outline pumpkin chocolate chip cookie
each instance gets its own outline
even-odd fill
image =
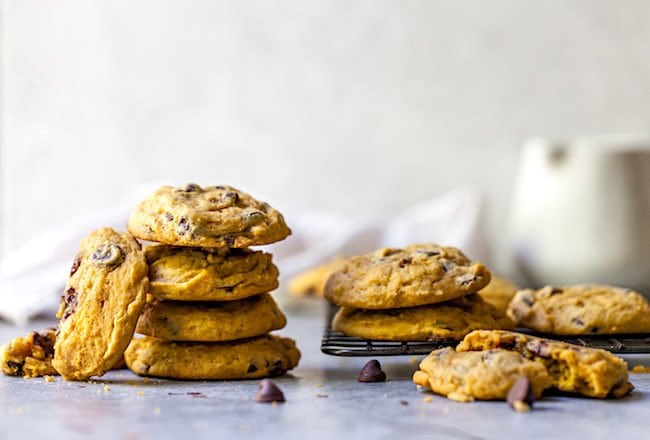
[[[296,366],[300,358],[300,353],[297,349],[293,340],[272,335],[265,335],[250,339],[237,341],[213,343],[174,342],[148,337],[133,340],[124,355],[128,366],[134,373],[143,376],[161,377],[176,379],[213,380],[246,379],[280,376]]]
[[[461,402],[469,402],[475,400],[505,400],[509,390],[520,376],[526,376],[529,380],[534,393],[538,398],[543,391],[552,385],[552,381],[544,366],[536,362],[529,360],[517,353],[499,349],[477,352],[457,352],[450,347],[435,350],[420,363],[419,370],[414,373],[413,380],[416,384],[425,387],[438,394],[446,396],[450,399]]]
[[[246,193],[229,186],[214,186],[202,188],[194,183],[181,187],[163,186],[138,205],[130,218],[128,228],[131,233],[141,239],[179,246],[211,247],[218,248],[242,248],[257,245],[269,244],[286,238],[291,232],[280,213],[266,203],[258,201]]]
[[[310,296],[323,297],[325,284],[330,274],[341,266],[345,259],[341,257],[337,257],[320,265],[311,268],[301,273],[295,275],[289,280],[288,289],[289,293],[295,296],[300,297]]]
[[[182,248],[165,245],[154,245],[144,248],[149,267],[150,293],[157,298],[163,300],[202,301],[227,301],[240,299],[271,291],[278,287],[278,269],[272,262],[271,254],[243,249],[217,249],[213,250],[194,248]]]
[[[440,339],[448,339],[459,340],[472,331],[479,329],[513,329],[513,324],[509,318],[502,314],[476,294],[464,296],[444,303],[399,309],[373,310],[348,308],[344,307],[340,309],[333,319],[333,329],[348,335],[367,339],[403,341],[407,340],[418,341]]]
[[[539,332],[562,335],[641,333],[650,332],[650,306],[642,295],[632,290],[603,285],[576,285],[560,288],[548,286],[536,291],[528,289],[518,291],[508,309],[508,315],[519,325]]]
[[[286,325],[286,318],[270,295],[265,294],[237,301],[219,302],[201,302],[197,303],[169,301],[159,301],[149,296],[143,312],[138,322],[136,332],[162,339],[174,341],[199,341],[208,342],[227,341],[248,338],[261,335],[282,328]]]
[[[482,263],[472,263],[459,249],[431,244],[416,244],[400,249],[385,248],[369,254],[348,259],[342,266],[330,275],[325,287],[325,298],[339,306],[370,309],[386,309],[408,307],[437,303],[475,293],[490,282],[490,272]]]
[[[535,337],[515,332],[495,330],[496,331],[478,330],[467,335],[457,348],[458,351],[475,351],[495,349],[504,349],[516,352],[545,366],[552,378],[554,387],[565,392],[576,393],[595,398],[622,397],[626,395],[634,388],[628,380],[627,364],[623,360],[604,350],[582,347],[558,341]]]
[[[5,374],[25,377],[30,378],[48,375],[56,375],[58,374],[52,365],[52,359],[54,355],[54,346],[56,339],[55,331],[52,329],[40,333],[36,332],[30,332],[24,337],[18,337],[3,346],[0,350],[0,367]]]
[[[129,233],[120,233],[108,228],[102,228],[92,233],[83,240],[78,254],[73,264],[57,315],[60,319],[52,364],[65,380],[84,380],[94,376],[100,376],[117,364],[133,336],[136,324],[145,302],[145,292],[147,288],[147,264],[138,242]]]

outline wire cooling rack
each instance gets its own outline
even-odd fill
[[[368,340],[362,338],[352,337],[331,330],[332,319],[338,308],[332,304],[328,304],[324,332],[321,344],[321,351],[326,354],[337,356],[355,357],[372,356],[421,355],[429,354],[433,350],[449,346],[456,346],[460,341],[448,339],[437,339],[429,341],[390,341]],[[604,349],[614,353],[623,354],[650,353],[650,334],[599,335],[562,336],[537,334],[524,329],[516,329],[520,332],[562,341],[586,347]]]

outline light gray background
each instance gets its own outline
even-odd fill
[[[520,144],[531,135],[558,137],[620,133],[650,133],[650,1],[484,1],[193,1],[153,0],[139,1],[3,0],[2,5],[2,64],[1,249],[7,253],[41,230],[117,202],[134,184],[145,182],[230,183],[265,198],[280,209],[317,208],[353,213],[390,213],[467,181],[481,186],[487,194],[492,235],[497,238],[502,231]]]

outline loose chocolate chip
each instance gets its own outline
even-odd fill
[[[72,276],[76,273],[79,268],[81,264],[81,259],[78,255],[73,262],[70,272],[70,276]]]
[[[169,221],[169,222],[173,221],[174,217],[171,213],[167,212],[165,212],[164,216],[165,220]]]
[[[272,381],[268,379],[265,379],[260,382],[258,391],[255,397],[256,402],[264,403],[281,402],[285,402],[285,398],[283,393],[276,384]]]
[[[404,406],[408,406],[409,402],[404,400],[401,400],[399,401],[400,405]]]
[[[177,234],[181,235],[185,235],[190,229],[190,225],[189,220],[185,217],[181,217],[178,222],[178,224],[176,230]]]
[[[94,252],[91,257],[93,263],[99,266],[113,267],[119,265],[123,262],[125,257],[124,252],[121,247],[112,243],[100,245]]]
[[[63,299],[65,306],[64,312],[61,319],[65,320],[73,314],[77,306],[77,293],[74,288],[70,287],[65,293]]]
[[[574,317],[571,322],[574,324],[581,326],[584,326],[585,324],[583,320],[578,317]]]
[[[400,260],[398,264],[399,267],[402,268],[412,263],[412,259],[410,258],[405,258],[401,260]]]
[[[519,376],[508,392],[507,397],[507,401],[510,406],[518,411],[529,411],[535,400],[535,395],[528,377],[524,376]]]
[[[357,380],[360,382],[384,382],[386,379],[386,374],[381,370],[381,366],[378,360],[373,359],[368,362],[361,370],[358,376]]]
[[[54,345],[53,341],[49,338],[47,334],[44,333],[42,334],[34,332],[33,340],[35,345],[41,347],[46,357],[51,357],[54,353]]]

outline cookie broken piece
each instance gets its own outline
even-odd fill
[[[477,330],[467,335],[456,349],[461,352],[478,352],[482,350],[501,349],[510,350],[544,366],[552,378],[554,387],[564,392],[575,393],[594,398],[623,397],[633,390],[633,386],[628,380],[627,364],[623,360],[604,350],[588,348],[549,339],[535,337],[515,332],[498,330]]]
[[[420,363],[419,368],[413,375],[413,382],[450,399],[460,402],[470,402],[476,400],[505,400],[509,391],[521,375],[525,376],[529,379],[535,396],[540,397],[543,391],[552,385],[552,380],[543,365],[525,358],[520,354],[506,350],[498,349],[476,352],[458,352],[450,347],[435,350]]]
[[[3,372],[8,375],[19,376],[30,378],[58,374],[52,365],[52,361],[54,354],[54,346],[56,339],[55,330],[51,329],[43,332],[30,332],[24,337],[18,337],[3,346],[0,350],[0,365]]]
[[[235,341],[214,343],[173,342],[150,337],[133,340],[124,355],[129,369],[138,375],[176,379],[207,380],[247,379],[280,376],[297,366],[301,355],[292,339],[271,335],[264,335],[254,338]]]
[[[573,285],[575,286],[559,287],[547,286],[538,290],[527,289],[518,291],[508,307],[508,315],[520,326],[544,333],[564,335],[643,333],[650,332],[650,306],[645,298],[639,293],[632,290],[603,285]]]
[[[437,304],[397,309],[378,310],[358,309],[343,307],[338,311],[333,320],[332,328],[347,335],[375,340],[416,341],[422,341],[438,339],[447,339],[460,340],[467,334],[474,330],[481,329],[513,329],[513,322],[485,301],[479,295],[474,294]]]
[[[274,290],[278,287],[278,268],[273,264],[271,254],[243,249],[219,249],[211,250],[196,248],[182,248],[165,245],[153,245],[145,248],[145,253],[149,267],[150,293],[155,297],[162,300],[193,301],[231,301],[245,298]]]
[[[204,187],[194,184],[190,184],[180,187],[162,186],[136,207],[130,218],[128,226],[129,231],[138,238],[178,246],[186,246],[224,248],[242,248],[251,246],[268,244],[282,240],[292,234],[281,214],[266,203],[257,200],[248,194],[230,186],[214,186]]]
[[[431,244],[415,244],[401,249],[385,248],[372,253],[347,259],[340,268],[331,273],[325,287],[325,298],[336,305],[353,308],[370,309],[387,309],[411,307],[442,302],[474,293],[490,282],[490,272],[482,263],[472,263],[459,249]]]
[[[102,228],[89,235],[82,241],[79,252],[73,264],[57,315],[60,319],[52,364],[65,380],[85,380],[93,376],[100,376],[118,364],[134,333],[136,324],[145,302],[145,294],[148,285],[146,260],[138,242],[128,233],[120,233],[109,228]]]

